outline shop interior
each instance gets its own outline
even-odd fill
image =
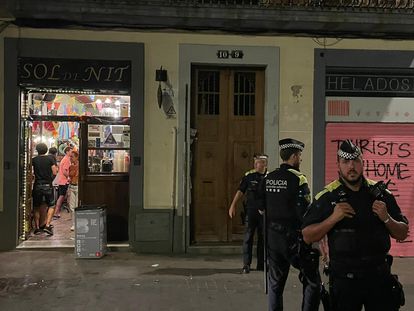
[[[31,159],[37,155],[36,145],[41,142],[46,144],[48,148],[56,147],[57,151],[56,158],[58,165],[64,156],[64,150],[68,145],[79,152],[79,189],[78,206],[86,204],[102,204],[106,205],[108,242],[128,242],[128,236],[130,135],[129,119],[130,115],[130,97],[126,95],[119,95],[85,92],[68,92],[58,91],[24,90],[21,95],[20,181],[19,234],[20,247],[66,247],[74,246],[74,239],[75,231],[72,227],[72,215],[65,199],[60,212],[52,221],[54,235],[51,236],[43,232],[34,232],[33,208],[31,195],[34,179],[32,171]],[[53,187],[56,193],[57,186],[54,182]]]

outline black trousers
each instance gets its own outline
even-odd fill
[[[301,272],[299,276],[303,286],[302,310],[307,311],[318,311],[320,302],[321,280],[318,267],[312,268],[301,266],[301,263],[292,251],[293,245],[296,241],[296,237],[289,237],[284,233],[277,232],[269,228],[268,231],[268,256],[269,266],[268,283],[269,287],[268,292],[269,306],[268,311],[283,311],[283,293],[289,271],[291,265]]]
[[[356,277],[352,279],[346,277],[345,275],[341,277],[330,276],[330,293],[332,308],[333,311],[361,311],[363,305],[365,311],[395,311],[400,308],[393,306],[391,298],[392,292],[389,273],[384,273],[381,275],[371,275],[360,278]]]
[[[251,265],[252,261],[252,253],[254,238],[255,230],[257,233],[257,269],[263,270],[264,264],[264,249],[263,242],[264,244],[263,231],[263,216],[259,214],[258,210],[253,208],[246,208],[246,218],[247,222],[246,227],[243,244],[243,265]]]

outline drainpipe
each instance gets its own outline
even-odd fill
[[[183,185],[183,195],[184,201],[183,199],[182,216],[182,248],[183,252],[186,252],[186,247],[187,237],[186,232],[187,232],[186,228],[187,218],[187,207],[189,202],[188,197],[188,138],[189,137],[188,132],[188,103],[188,83],[185,86],[185,113],[184,136],[184,154]]]
[[[173,232],[172,239],[172,252],[174,252],[174,244],[175,236],[174,232],[175,224],[175,219],[177,211],[176,200],[176,189],[177,169],[177,128],[175,125],[173,128],[173,174],[172,179],[173,177],[173,183],[171,197],[171,205],[173,210],[172,221],[172,228]]]

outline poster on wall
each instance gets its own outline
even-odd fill
[[[389,189],[394,195],[403,213],[408,219],[410,223],[410,230],[408,238],[404,241],[396,241],[392,239],[392,243],[391,254],[395,256],[414,256],[414,210],[413,206],[414,198],[414,124],[366,123],[328,123],[326,127],[325,180],[326,184],[332,181],[338,177],[338,173],[336,161],[336,153],[341,142],[346,139],[351,139],[362,151],[364,163],[364,176],[375,181],[386,181],[390,180]]]

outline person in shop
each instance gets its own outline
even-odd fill
[[[57,156],[56,156],[58,151],[56,147],[50,147],[48,151],[48,155],[54,160],[56,165],[57,165]]]
[[[68,205],[70,210],[72,214],[72,225],[70,230],[74,232],[74,216],[75,208],[77,207],[78,203],[78,191],[79,169],[79,155],[78,151],[74,150],[70,153],[70,158],[71,164],[69,168],[69,175],[68,198]]]
[[[59,165],[59,170],[55,181],[58,186],[58,198],[56,203],[56,207],[54,217],[55,219],[59,219],[62,206],[66,196],[69,184],[68,180],[69,176],[69,168],[71,164],[70,156],[72,149],[69,145],[64,150],[65,155],[62,159]]]
[[[38,234],[44,231],[49,235],[53,235],[53,231],[51,226],[51,222],[54,212],[54,206],[55,204],[52,183],[53,179],[53,175],[56,175],[58,169],[55,161],[46,154],[48,149],[45,143],[40,143],[36,145],[37,156],[32,159],[32,163],[34,175],[34,182],[32,194],[33,201],[34,217],[35,226],[34,230],[34,234]],[[47,209],[46,216],[46,223],[40,227],[40,221],[42,209]]]

